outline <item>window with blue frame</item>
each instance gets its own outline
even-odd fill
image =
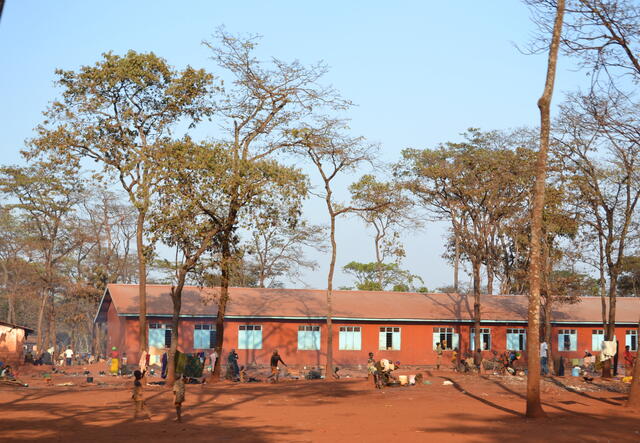
[[[194,328],[194,349],[211,349],[215,348],[216,340],[216,332],[215,325],[207,324],[196,324]]]
[[[238,335],[238,349],[262,349],[262,329],[261,325],[240,325]]]
[[[341,326],[339,330],[339,350],[361,350],[361,327]]]
[[[171,326],[169,325],[158,323],[150,323],[149,326],[148,335],[149,347],[162,348],[169,348],[171,344]]]
[[[577,351],[577,330],[573,329],[562,329],[558,331],[558,351]]]
[[[305,325],[303,326],[299,326],[298,331],[298,350],[320,350],[321,342],[320,331],[320,327],[312,325]]]
[[[516,328],[507,328],[506,340],[507,350],[516,351],[521,351],[525,350],[526,346],[526,329]]]

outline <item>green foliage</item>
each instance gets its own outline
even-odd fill
[[[376,291],[387,290],[390,286],[393,291],[407,292],[415,289],[414,282],[424,283],[420,277],[400,268],[397,263],[386,263],[380,264],[376,262],[367,263],[363,263],[352,261],[343,267],[343,271],[356,277],[356,289],[361,290]],[[382,274],[382,286],[378,281],[378,276]]]

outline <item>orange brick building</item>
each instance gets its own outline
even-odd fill
[[[473,347],[473,303],[471,298],[461,294],[433,294],[334,290],[333,316],[335,364],[339,366],[366,365],[368,352],[373,352],[377,358],[387,357],[409,365],[430,365],[435,363],[434,343],[444,340],[464,353]],[[230,288],[230,299],[225,319],[224,358],[231,349],[237,349],[241,364],[267,365],[272,349],[278,349],[284,361],[291,366],[316,366],[324,364],[327,344],[326,305],[326,290]],[[552,315],[553,332],[550,346],[554,354],[574,358],[581,357],[586,349],[598,353],[603,336],[599,297],[585,297],[579,304],[557,306]],[[482,332],[483,354],[489,357],[490,351],[526,350],[527,296],[482,296]],[[138,285],[110,284],[104,293],[95,321],[106,333],[108,349],[115,345],[121,352],[126,352],[130,361],[137,361],[139,348]],[[215,342],[215,325],[217,288],[184,287],[178,349],[185,352],[209,351]],[[148,334],[152,361],[157,362],[170,343],[172,305],[168,285],[147,285]],[[619,298],[617,302],[617,321],[616,336],[622,349],[626,343],[636,352],[638,347],[637,326],[640,313],[640,298]]]

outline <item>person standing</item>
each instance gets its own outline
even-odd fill
[[[635,358],[634,357],[630,351],[630,346],[626,344],[624,354],[625,376],[629,376],[632,375],[634,362]]]
[[[142,381],[146,371],[135,370],[134,373],[134,387],[132,393],[132,399],[135,405],[134,419],[137,419],[140,413],[143,412],[146,414],[148,419],[151,420],[151,415],[145,405],[143,392]]]
[[[540,353],[541,371],[542,375],[548,375],[549,371],[548,366],[548,346],[546,342],[542,341],[540,344]]]
[[[110,371],[111,375],[118,375],[119,369],[119,354],[116,347],[114,346],[113,345],[110,355],[111,360],[110,361]]]
[[[273,383],[277,383],[279,378],[279,370],[278,365],[280,362],[286,367],[286,363],[282,360],[277,350],[274,350],[270,360],[271,373],[268,379],[273,379]]]
[[[236,381],[239,376],[239,372],[238,359],[239,357],[235,350],[236,349],[232,349],[228,356],[228,364],[229,366],[228,371],[230,372],[231,378],[235,379]]]
[[[64,350],[64,355],[66,362],[66,364],[67,366],[71,366],[73,362],[73,356],[74,354],[70,346],[69,345],[65,351]]]
[[[375,364],[374,354],[373,352],[369,352],[368,356],[367,367],[367,371],[368,375],[367,376],[367,380],[371,379],[372,377],[375,378],[374,375],[376,371]]]
[[[174,404],[176,411],[177,417],[176,422],[182,422],[181,415],[182,404],[185,399],[185,390],[184,375],[181,374],[174,383],[173,389],[174,397]]]
[[[213,374],[215,367],[216,362],[218,358],[218,354],[216,350],[214,348],[209,356],[210,368],[210,373]]]
[[[443,352],[443,347],[441,343],[442,342],[438,342],[437,341],[435,350],[437,355],[436,358],[436,369],[439,370],[440,368]]]

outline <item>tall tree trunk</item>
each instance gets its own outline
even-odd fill
[[[454,257],[454,261],[453,266],[454,264],[453,274],[454,272],[453,278],[454,280],[453,284],[455,292],[457,293],[459,289],[459,274],[460,252],[460,239],[454,228],[454,240],[455,248]]]
[[[603,327],[604,331],[608,330],[607,318],[606,287],[605,273],[605,269],[604,248],[602,235],[598,233],[599,247],[599,283],[601,302],[601,310]]]
[[[547,344],[547,350],[548,362],[549,374],[554,375],[554,362],[553,358],[551,336],[552,338],[552,327],[551,323],[552,319],[552,314],[553,302],[549,293],[547,293],[546,302],[544,305],[544,340]]]
[[[487,292],[488,296],[493,294],[494,272],[493,267],[492,265],[488,265],[486,266],[487,276]]]
[[[55,302],[53,294],[53,290],[50,290],[50,294],[49,297],[51,300],[49,307],[49,314],[48,319],[49,323],[48,327],[49,331],[49,336],[51,344],[54,348],[54,354],[58,351],[57,340],[57,334],[55,318]]]
[[[144,352],[148,352],[147,312],[146,299],[146,279],[147,279],[145,247],[143,234],[146,211],[139,209],[138,212],[136,230],[136,238],[138,265],[138,277],[139,283],[138,287],[139,293],[139,325],[140,355]]]
[[[377,234],[376,232],[375,243],[376,262],[377,270],[377,276],[379,288],[380,290],[384,290],[383,281],[382,258],[380,250],[380,244],[381,236],[376,226]]]
[[[212,380],[220,380],[221,376],[221,362],[223,358],[224,324],[224,319],[226,311],[226,307],[229,299],[229,289],[231,270],[231,262],[232,258],[231,253],[231,232],[225,232],[224,237],[221,242],[221,256],[222,254],[220,297],[218,303],[218,310],[216,318],[216,352],[219,356],[216,360],[212,375]]]
[[[609,315],[607,328],[605,331],[606,339],[615,341],[616,305],[617,286],[618,274],[617,270],[610,270],[609,275]]]
[[[176,374],[175,369],[175,358],[179,337],[179,331],[182,293],[186,277],[186,273],[181,269],[179,272],[177,285],[171,287],[171,296],[173,305],[172,318],[171,342],[169,351],[168,362],[167,385],[172,386],[174,382]]]
[[[481,349],[481,338],[480,329],[481,321],[480,298],[481,291],[480,268],[481,264],[479,259],[474,259],[472,263],[473,273],[473,284],[474,306],[474,326],[475,330],[474,339],[474,345],[475,349],[474,356],[474,364],[478,367],[480,367],[482,358]]]
[[[7,321],[10,323],[17,323],[17,318],[15,310],[15,296],[13,292],[9,292],[7,295],[8,299],[8,304]]]
[[[327,291],[326,295],[327,301],[327,318],[326,322],[327,326],[327,340],[326,363],[325,380],[329,382],[332,378],[331,376],[333,373],[333,339],[332,316],[333,276],[334,278],[335,267],[337,252],[337,246],[335,238],[335,225],[336,217],[331,204],[331,194],[327,193],[327,204],[331,220],[330,225],[331,257],[330,265],[327,280]]]
[[[545,197],[545,189],[550,131],[550,109],[554,86],[559,45],[562,30],[565,5],[565,0],[557,0],[556,12],[548,58],[547,71],[544,91],[538,102],[541,120],[540,131],[540,148],[536,163],[536,172],[531,219],[530,284],[530,292],[528,314],[528,326],[527,363],[528,367],[526,416],[532,418],[545,416],[541,403],[540,394],[540,357],[539,353],[540,341],[540,280],[542,219]]]
[[[42,292],[42,298],[38,314],[38,322],[37,326],[38,334],[36,344],[38,353],[42,353],[45,349],[44,347],[46,342],[45,343],[44,323],[45,313],[47,302],[48,297],[48,293],[45,288]]]

